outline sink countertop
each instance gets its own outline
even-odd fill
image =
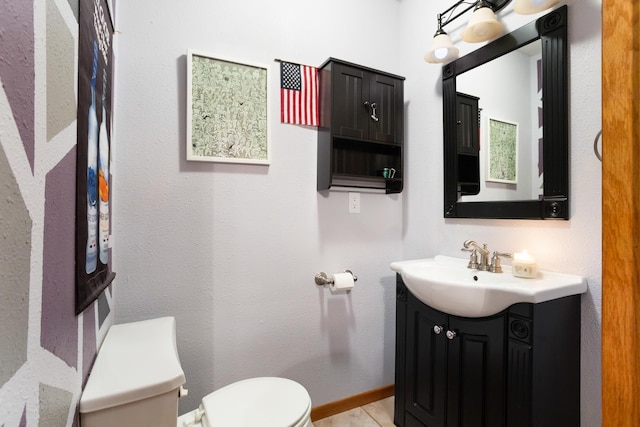
[[[539,303],[571,295],[585,293],[587,289],[587,281],[581,276],[538,270],[536,278],[519,278],[512,275],[511,265],[502,265],[503,273],[494,273],[467,268],[468,259],[439,255],[433,258],[392,262],[390,268],[400,274],[408,289],[419,299],[426,304],[446,313],[467,317],[483,317],[495,314],[517,303]]]

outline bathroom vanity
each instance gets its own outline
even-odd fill
[[[580,340],[581,292],[537,303],[515,303],[497,313],[480,317],[467,317],[443,312],[424,303],[408,289],[398,268],[391,267],[397,271],[395,415],[395,424],[399,427],[451,427],[456,426],[477,427],[571,427],[580,425]]]

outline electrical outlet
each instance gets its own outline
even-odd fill
[[[356,192],[349,192],[348,195],[348,209],[349,213],[353,213],[358,214],[360,213],[360,193]]]

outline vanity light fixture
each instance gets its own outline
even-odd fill
[[[437,15],[438,27],[429,49],[423,58],[429,63],[443,63],[448,62],[458,57],[459,50],[453,43],[450,36],[442,29],[447,25],[473,8],[473,12],[466,28],[461,35],[462,40],[471,43],[476,43],[491,40],[502,33],[504,26],[496,17],[495,13],[505,7],[511,0],[460,0],[443,12]],[[561,2],[561,0],[517,0],[514,9],[517,14],[531,14],[543,11]],[[464,7],[459,13],[454,14],[460,6]]]
[[[514,11],[519,14],[532,14],[536,13],[541,12],[561,2],[561,0],[517,0],[514,7]]]
[[[438,23],[438,29],[435,34],[430,48],[424,58],[426,62],[433,63],[441,63],[448,62],[458,57],[459,50],[453,45],[450,36],[442,29],[447,25],[470,10],[474,10],[468,25],[462,35],[463,40],[469,42],[479,42],[488,40],[498,35],[502,32],[504,26],[496,19],[495,12],[501,9],[508,4],[512,0],[477,0],[471,1],[459,0],[452,6],[443,12],[437,15]],[[456,12],[459,7],[464,8],[456,14]],[[541,0],[530,0],[533,1],[543,1]]]

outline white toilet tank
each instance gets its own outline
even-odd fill
[[[163,427],[176,427],[179,394],[185,378],[177,352],[175,318],[165,317],[126,324],[113,325],[108,332],[99,351],[85,388],[81,397],[79,408],[82,427],[144,426]]]

